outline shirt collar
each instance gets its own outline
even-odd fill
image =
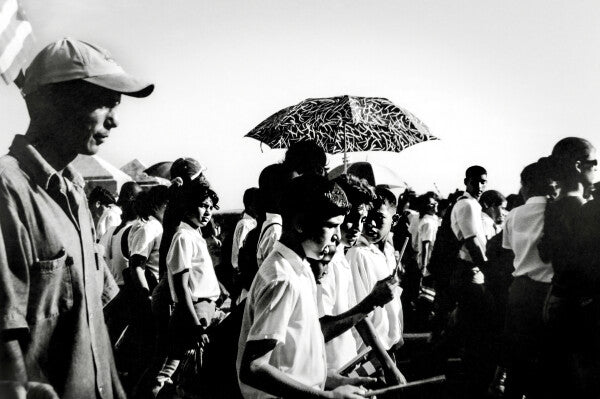
[[[308,271],[312,276],[312,272],[310,268],[310,265],[307,260],[301,257],[294,251],[285,245],[278,241],[274,245],[274,249],[278,251],[283,257],[287,259],[294,269],[298,274],[303,274]]]
[[[16,135],[9,149],[9,154],[15,157],[21,166],[35,183],[48,191],[51,178],[56,175],[60,178],[60,175],[41,155],[30,142],[28,138],[23,135]],[[85,182],[79,173],[68,164],[61,175],[69,180],[76,186],[83,189]]]
[[[242,219],[249,220],[255,220],[254,218],[245,212],[243,212]]]
[[[543,204],[547,203],[547,198],[544,196],[533,196],[535,197],[530,197],[526,202],[526,204]]]
[[[200,232],[200,230],[194,228],[187,223],[183,221],[179,223],[179,229],[191,231],[199,234]],[[149,221],[151,217],[152,219],[159,220],[156,219],[152,216],[150,216]]]
[[[280,224],[282,224],[282,217],[280,214],[270,213],[267,212],[266,214],[266,218],[265,223],[269,223],[276,222]]]

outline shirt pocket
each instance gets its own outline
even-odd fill
[[[50,260],[39,260],[33,263],[30,269],[30,277],[29,298],[27,316],[28,323],[35,324],[39,321],[53,317],[71,309],[73,305],[73,293],[71,271],[71,267],[73,263],[72,257],[68,256],[64,249],[61,249],[55,258]]]

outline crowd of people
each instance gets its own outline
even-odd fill
[[[420,362],[429,368],[422,376],[447,373],[450,358],[461,358],[460,398],[600,398],[600,248],[596,243],[600,228],[600,200],[593,190],[597,161],[594,146],[584,138],[568,137],[558,141],[549,155],[523,168],[520,193],[507,196],[487,188],[488,172],[477,164],[466,169],[463,189],[443,198],[436,191],[417,195],[408,189],[397,197],[387,188],[346,173],[330,181],[327,176],[327,154],[313,140],[292,144],[282,161],[263,168],[256,187],[247,188],[243,197],[244,209],[227,241],[212,218],[220,203],[200,161],[181,157],[171,164],[171,185],[145,188],[126,182],[117,196],[98,186],[86,196],[82,177],[69,165],[78,154],[94,155],[118,123],[116,112],[122,94],[137,97],[150,95],[154,86],[127,75],[102,48],[66,38],[43,49],[27,72],[23,91],[31,119],[26,135],[16,135],[8,154],[0,159],[0,393],[2,397],[75,398],[239,397],[250,398],[289,397],[362,398],[372,396],[372,388],[408,384],[403,372],[406,332],[431,332]],[[360,362],[374,360],[370,369]]]

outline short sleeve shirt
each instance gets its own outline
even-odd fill
[[[215,301],[220,296],[220,289],[211,258],[206,242],[199,230],[193,228],[185,222],[181,222],[173,238],[167,257],[168,280],[172,298],[174,302],[179,302],[173,284],[173,276],[186,270],[189,270],[189,288],[191,295],[194,299],[198,299],[203,298]]]
[[[317,286],[318,298],[319,316],[331,315],[334,316],[343,313],[347,311],[356,305],[355,293],[350,266],[344,254],[344,247],[340,246],[329,264],[328,271]],[[327,365],[329,370],[337,371],[355,357],[357,356],[357,344],[351,330],[348,330],[336,337],[326,343]]]
[[[122,211],[118,206],[114,205],[109,205],[103,212],[98,221],[96,229],[97,231],[97,237],[102,237],[110,227],[114,227],[118,226],[121,222],[121,217]]]
[[[451,227],[456,237],[461,241],[474,237],[478,241],[482,248],[486,248],[487,241],[483,225],[482,214],[482,208],[476,199],[472,197],[469,193],[465,193],[456,203],[452,210],[451,217]],[[459,252],[459,258],[471,262],[473,261],[469,252],[463,244]]]
[[[234,268],[238,268],[238,262],[239,250],[243,245],[246,237],[249,232],[257,226],[257,221],[246,213],[244,213],[242,219],[238,221],[235,228],[233,237],[231,257],[231,263]]]
[[[541,196],[536,196],[528,199],[525,204],[510,211],[507,216],[505,224],[502,244],[504,248],[512,250],[515,256],[514,261],[515,270],[512,276],[526,276],[536,281],[546,283],[550,283],[554,274],[551,263],[544,263],[540,257],[538,248],[538,244],[542,236],[544,228],[544,217],[547,201],[545,197]]]
[[[278,214],[266,213],[266,219],[261,227],[260,239],[257,245],[257,264],[259,268],[264,260],[269,254],[273,247],[275,242],[278,242],[282,234],[282,217]]]
[[[25,136],[17,135],[12,143],[9,154],[0,158],[0,320],[0,331],[4,333],[11,331],[27,337],[28,345],[22,346],[28,380],[49,383],[61,398],[124,398],[125,394],[118,378],[104,319],[102,297],[113,280],[107,281],[106,267],[96,246],[94,228],[83,188],[84,182],[80,175],[68,165],[60,174],[46,161]]]
[[[393,247],[389,243],[385,245],[383,253],[376,245],[360,242],[354,247],[350,248],[346,255],[352,272],[357,302],[363,300],[371,291],[377,282],[390,276],[394,271],[396,264]],[[396,286],[394,299],[382,307],[377,307],[369,316],[384,347],[388,349],[402,341],[403,323],[403,314],[400,296],[402,291],[400,287]],[[364,343],[361,343],[359,350],[364,349]]]
[[[159,272],[159,251],[163,230],[162,224],[151,215],[148,220],[137,219],[133,224],[128,239],[130,257],[134,255],[141,255],[147,259],[146,266],[154,275],[158,280]]]
[[[269,364],[285,373],[291,378],[313,388],[323,389],[327,372],[324,341],[319,320],[316,298],[316,284],[309,264],[290,249],[281,243],[275,243],[273,250],[259,270],[249,290],[244,312],[238,347],[237,363],[238,379],[242,357],[247,341],[257,341],[271,339],[278,341],[269,358]],[[274,396],[240,382],[240,387],[244,398],[270,398]]]
[[[418,229],[418,240],[419,244],[418,251],[418,262],[421,267],[423,267],[427,265],[431,256],[433,246],[434,246],[438,228],[439,228],[439,218],[434,215],[430,215],[426,214],[420,219]],[[422,264],[423,260],[422,259],[423,242],[430,242],[430,248],[428,257],[425,262],[425,264]]]
[[[115,233],[116,227],[112,227],[100,238],[100,243],[104,248],[104,258],[117,284],[122,286],[124,283],[123,272],[128,266],[129,261],[125,254],[122,253],[122,244],[123,234],[128,231],[133,222],[127,222],[119,231]]]

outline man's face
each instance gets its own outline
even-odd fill
[[[303,240],[301,244],[304,250],[306,257],[318,260],[322,259],[331,252],[331,247],[339,244],[341,235],[340,230],[340,226],[344,219],[344,215],[339,215],[330,218],[317,224],[311,231],[306,231],[306,239]]]
[[[592,148],[588,157],[584,160],[580,160],[580,165],[582,180],[583,185],[586,187],[590,187],[594,184],[598,163],[596,156],[596,151]]]
[[[498,206],[492,206],[486,209],[486,213],[491,217],[496,224],[501,225],[504,221],[508,213],[506,209],[507,203],[505,200],[504,202]]]
[[[351,247],[356,244],[357,241],[361,234],[363,227],[368,215],[368,205],[364,204],[360,204],[357,206],[353,206],[349,213],[346,216],[341,226],[341,243],[346,247]]]
[[[387,237],[394,223],[395,210],[386,203],[384,202],[380,206],[369,211],[368,216],[363,229],[363,234],[370,244],[379,242]]]
[[[188,217],[188,220],[197,227],[203,227],[207,226],[211,219],[214,208],[213,202],[211,198],[205,198],[202,202],[198,207],[194,209],[194,212],[191,212]]]
[[[426,214],[431,215],[435,215],[438,211],[438,203],[436,199],[431,197],[428,199]]]
[[[85,91],[85,95],[78,99],[70,102],[70,104],[65,107],[64,112],[67,116],[65,120],[64,132],[60,132],[62,141],[61,145],[66,149],[78,154],[93,155],[97,153],[100,145],[108,139],[111,129],[118,127],[117,111],[121,98],[121,94],[105,89],[99,87],[95,87]]]
[[[475,177],[465,178],[466,191],[472,196],[476,199],[479,199],[481,195],[485,190],[487,183],[487,174],[483,174]]]

